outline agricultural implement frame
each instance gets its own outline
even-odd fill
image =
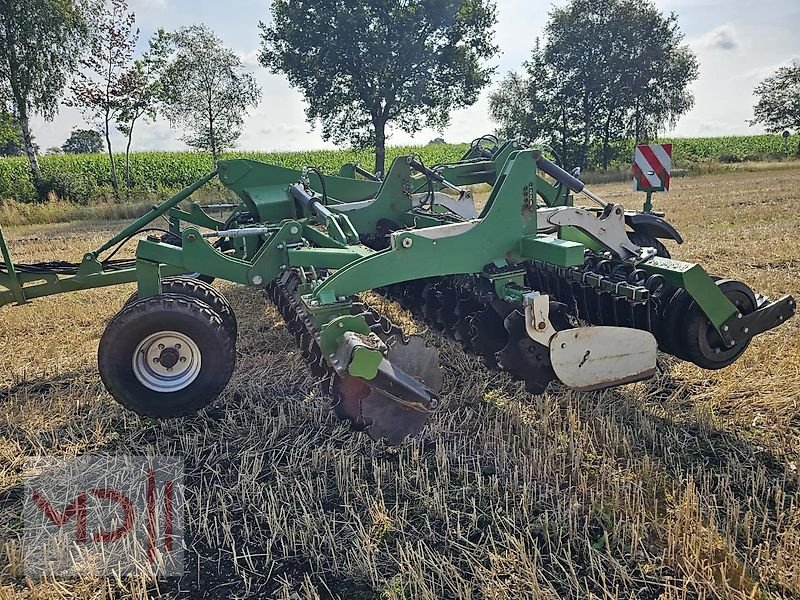
[[[398,327],[363,301],[359,293],[374,290],[396,301],[485,360],[489,368],[502,368],[537,393],[555,379],[577,390],[600,389],[650,377],[655,373],[656,348],[710,369],[733,363],[756,335],[779,325],[793,314],[795,305],[790,295],[773,302],[755,294],[741,282],[714,279],[698,264],[672,260],[660,239],[683,240],[660,214],[628,211],[593,194],[578,179],[536,151],[511,140],[486,147],[478,140],[458,162],[427,167],[418,155],[397,158],[383,179],[348,164],[334,177],[313,168],[298,171],[247,160],[219,161],[216,170],[157,206],[76,263],[14,264],[1,230],[0,243],[4,264],[0,274],[0,306],[59,293],[136,282],[138,292],[111,322],[100,343],[99,364],[104,383],[118,401],[139,413],[167,417],[192,412],[212,401],[228,381],[235,357],[236,319],[223,296],[197,278],[223,280],[266,290],[286,321],[314,375],[333,398],[337,415],[393,443],[419,430],[436,404],[441,381],[437,352],[417,336],[406,337]],[[238,198],[225,219],[215,219],[193,202],[186,211],[178,206],[215,177]],[[117,250],[163,217],[169,229],[138,241],[135,259],[114,259]],[[468,185],[491,185],[487,203],[477,213]],[[576,193],[596,201],[597,207],[575,207]],[[184,319],[186,330],[175,331],[157,323]],[[228,357],[220,363],[208,357],[215,353]],[[114,345],[111,338],[131,341]]]

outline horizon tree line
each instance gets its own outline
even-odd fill
[[[180,138],[190,147],[210,152],[214,160],[240,137],[246,113],[260,102],[261,90],[236,54],[205,25],[184,26],[173,32],[158,29],[137,57],[140,32],[126,0],[4,0],[0,18],[0,154],[26,154],[35,188],[43,183],[30,119],[35,114],[52,121],[60,104],[78,108],[93,129],[76,129],[61,151],[98,147],[90,131],[100,132],[108,156],[114,195],[120,197],[120,178],[131,189],[129,160],[136,124],[163,118],[187,132]],[[494,0],[348,0],[325,4],[310,0],[272,0],[270,24],[261,23],[260,63],[303,92],[308,123],[320,126],[323,139],[360,148],[376,148],[375,172],[385,171],[385,143],[391,129],[412,133],[425,126],[444,129],[453,110],[475,104],[496,71],[488,63],[500,51],[493,41],[496,10]],[[522,72],[509,72],[490,94],[490,113],[501,136],[522,138],[552,148],[568,166],[610,165],[613,142],[624,139],[650,142],[692,108],[695,100],[688,86],[698,77],[698,59],[684,41],[675,13],[663,14],[651,0],[572,0],[550,11],[543,39],[537,39]],[[800,66],[795,62],[759,84],[755,91],[759,99],[751,125],[761,124],[769,131],[800,130]],[[122,178],[118,174],[111,132],[116,129],[126,139]]]

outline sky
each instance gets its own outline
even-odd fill
[[[655,0],[656,5],[666,13],[675,12],[686,41],[697,54],[700,65],[699,79],[692,86],[696,101],[694,109],[683,117],[669,134],[682,137],[732,135],[760,133],[761,129],[748,125],[754,103],[753,90],[757,83],[780,67],[800,59],[800,1],[791,0]],[[246,150],[307,150],[335,147],[323,140],[319,129],[305,122],[303,95],[291,87],[283,76],[269,73],[257,60],[260,41],[258,22],[270,20],[268,0],[128,0],[141,32],[140,46],[144,47],[148,38],[159,27],[174,29],[181,26],[202,23],[212,28],[228,47],[234,49],[262,87],[263,95],[258,107],[250,111],[237,147]],[[453,112],[449,126],[441,131],[423,129],[413,135],[390,130],[389,144],[426,143],[439,135],[449,142],[468,141],[494,129],[488,110],[488,94],[508,72],[519,70],[544,28],[549,10],[564,1],[497,0],[498,21],[495,30],[495,40],[502,52],[489,63],[497,67],[493,83],[474,106]],[[76,109],[63,107],[55,119],[47,123],[37,117],[33,123],[36,140],[42,149],[62,145],[73,128],[92,127]],[[187,149],[180,139],[183,132],[163,121],[138,125],[133,144],[133,151]],[[123,149],[121,136],[117,135],[111,141]]]

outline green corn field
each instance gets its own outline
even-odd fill
[[[779,159],[800,154],[800,136],[796,135],[786,139],[778,135],[757,135],[708,138],[680,138],[659,140],[664,143],[672,143],[674,164],[677,169],[707,161],[736,162]],[[173,152],[157,151],[131,154],[131,187],[136,194],[149,193],[157,194],[173,192],[200,178],[213,169],[210,155],[197,152]],[[81,155],[49,155],[39,158],[43,174],[58,197],[84,204],[109,195],[111,180],[109,161],[105,154]],[[313,165],[330,174],[336,174],[341,164],[355,162],[371,171],[375,156],[371,150],[322,150],[298,152],[235,152],[227,154],[226,158],[250,158],[281,166],[296,168]],[[0,158],[0,198],[26,202],[36,198],[26,157]],[[418,152],[428,165],[457,160],[467,148],[468,144],[432,144],[425,146],[387,147],[387,163],[398,156]],[[633,140],[613,144],[614,168],[624,168],[630,161],[634,144]],[[122,180],[124,156],[119,156],[119,175]],[[595,160],[601,151],[595,147],[591,155]]]
[[[140,192],[169,192],[186,186],[213,170],[211,155],[197,152],[160,152],[133,153],[130,158],[131,187]],[[63,187],[68,199],[80,202],[97,197],[112,184],[108,157],[104,154],[66,155],[46,155],[39,159],[44,177]],[[327,174],[336,174],[342,164],[355,162],[371,171],[374,163],[374,153],[369,150],[323,150],[319,151],[265,153],[261,152],[235,152],[227,154],[223,158],[249,158],[280,166],[298,169],[308,166],[320,167]],[[0,158],[0,198],[24,201],[35,198],[35,192],[30,179],[28,163],[26,157]],[[468,144],[434,144],[422,147],[387,147],[387,163],[398,156],[419,152],[427,165],[458,160],[468,147]],[[124,156],[119,156],[119,179],[123,179]]]

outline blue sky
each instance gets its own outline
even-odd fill
[[[747,126],[754,102],[752,90],[759,81],[779,67],[800,58],[800,3],[796,0],[765,0],[755,3],[751,0],[656,0],[656,5],[665,12],[675,11],[687,41],[697,54],[700,62],[700,76],[693,86],[696,102],[695,109],[683,117],[671,133],[678,136],[707,136],[758,133],[759,129]],[[271,74],[258,64],[259,33],[258,21],[269,21],[269,1],[235,0],[129,0],[142,35],[142,45],[157,27],[171,29],[196,23],[206,23],[236,52],[255,75],[263,90],[262,103],[248,115],[239,148],[253,150],[299,150],[333,147],[322,140],[318,130],[305,122],[302,95],[291,88],[283,77]],[[551,7],[564,1],[540,2],[532,0],[497,0],[498,16],[495,38],[502,52],[493,62],[498,68],[493,88],[509,70],[518,70],[528,55],[536,37],[541,35]],[[442,134],[447,141],[467,141],[494,129],[488,114],[487,93],[476,105],[453,113],[450,126],[443,131],[423,130],[412,136],[401,132],[391,132],[389,144],[424,143]],[[76,109],[63,108],[53,122],[34,121],[36,139],[42,149],[61,145],[73,127],[87,127],[87,123]],[[141,124],[134,140],[134,150],[186,149],[179,139],[182,133],[163,121]]]

